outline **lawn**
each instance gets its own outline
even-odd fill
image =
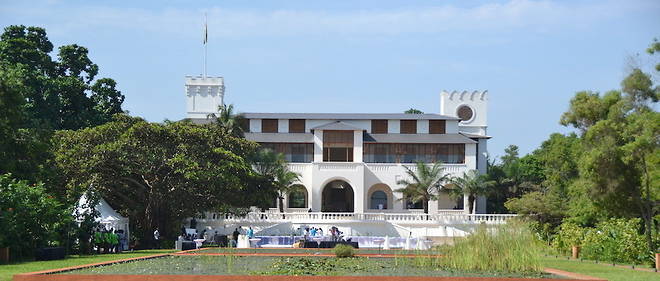
[[[99,255],[83,256],[73,255],[63,260],[45,261],[32,261],[13,263],[4,265],[0,265],[0,281],[11,281],[14,274],[46,270],[81,265],[121,259],[131,258],[159,254],[175,252],[169,248],[168,250],[145,250],[129,252],[125,252],[120,254],[109,254]]]
[[[660,280],[660,273],[649,272],[645,272],[631,269],[615,267],[602,264],[596,264],[592,262],[584,262],[548,257],[543,259],[543,266],[588,275],[605,279],[612,281],[635,281]]]

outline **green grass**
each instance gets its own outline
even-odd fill
[[[2,265],[0,265],[0,281],[10,281],[15,274],[54,269],[101,262],[122,259],[174,252],[174,250],[169,249],[167,250],[145,250],[129,252],[125,252],[120,254],[109,254],[85,256],[72,255],[63,260],[43,261],[30,261],[13,263]]]
[[[596,264],[592,262],[582,262],[573,260],[559,259],[552,257],[547,257],[542,260],[543,266],[562,270],[601,278],[612,281],[635,281],[660,280],[660,273],[646,272],[625,268],[613,267],[615,266],[600,264]]]

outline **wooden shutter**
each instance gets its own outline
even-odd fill
[[[400,123],[400,133],[403,134],[416,134],[417,132],[417,121],[415,120],[401,120]]]
[[[429,133],[432,134],[445,134],[446,132],[446,121],[444,120],[429,120]]]
[[[262,119],[262,127],[261,132],[266,133],[277,133],[278,131],[278,119]]]
[[[378,134],[384,134],[388,133],[388,120],[371,120],[371,133]]]
[[[289,122],[289,133],[305,133],[305,120],[303,119],[290,119]]]

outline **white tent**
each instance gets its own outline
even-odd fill
[[[119,230],[119,229],[123,230],[126,235],[126,237],[130,237],[129,222],[129,218],[123,217],[118,213],[102,198],[100,198],[99,203],[93,208],[100,214],[95,220],[103,226],[108,230],[112,229]],[[90,212],[90,207],[88,203],[88,198],[84,193],[79,200],[75,211],[74,212],[74,216]]]

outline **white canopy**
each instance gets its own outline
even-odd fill
[[[128,236],[129,230],[129,218],[123,217],[118,213],[102,198],[100,198],[99,203],[93,208],[100,214],[95,220],[108,229],[116,229],[114,230],[122,229]],[[83,194],[79,200],[75,211],[74,212],[74,216],[78,214],[82,214],[91,212],[90,208],[86,194]]]

